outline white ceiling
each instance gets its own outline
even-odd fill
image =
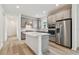
[[[20,13],[28,16],[37,17],[42,17],[48,14],[49,11],[54,9],[56,6],[55,4],[20,4],[19,3],[20,8],[16,8],[16,7],[18,4],[4,4],[3,7],[7,13],[11,13],[15,14]],[[42,12],[45,11],[44,13]],[[46,12],[46,13],[45,14],[45,12]]]

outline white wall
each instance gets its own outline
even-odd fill
[[[2,47],[5,35],[5,29],[4,31],[5,27],[5,23],[4,16],[4,11],[1,5],[0,6],[0,49]]]
[[[16,22],[17,26],[17,39],[20,40],[21,40],[21,14],[18,14],[16,18],[17,18],[17,24]]]
[[[16,35],[16,19],[17,21],[16,16],[12,15],[8,15],[7,18],[7,36],[10,36],[8,37]]]
[[[73,4],[72,7],[72,50],[77,50],[77,49],[79,46],[79,5],[77,4]]]
[[[77,4],[77,41],[78,39],[77,43],[79,49],[79,4]]]

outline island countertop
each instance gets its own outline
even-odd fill
[[[22,32],[25,34],[33,36],[45,35],[51,35],[49,33],[45,33],[37,32]]]

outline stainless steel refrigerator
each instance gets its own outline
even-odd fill
[[[68,19],[64,19],[56,21],[56,43],[62,45],[66,47],[72,48],[72,19],[70,18],[66,18]]]

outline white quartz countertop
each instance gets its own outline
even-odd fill
[[[49,33],[45,33],[35,32],[23,32],[24,34],[34,36],[40,36],[47,35],[51,35]]]

